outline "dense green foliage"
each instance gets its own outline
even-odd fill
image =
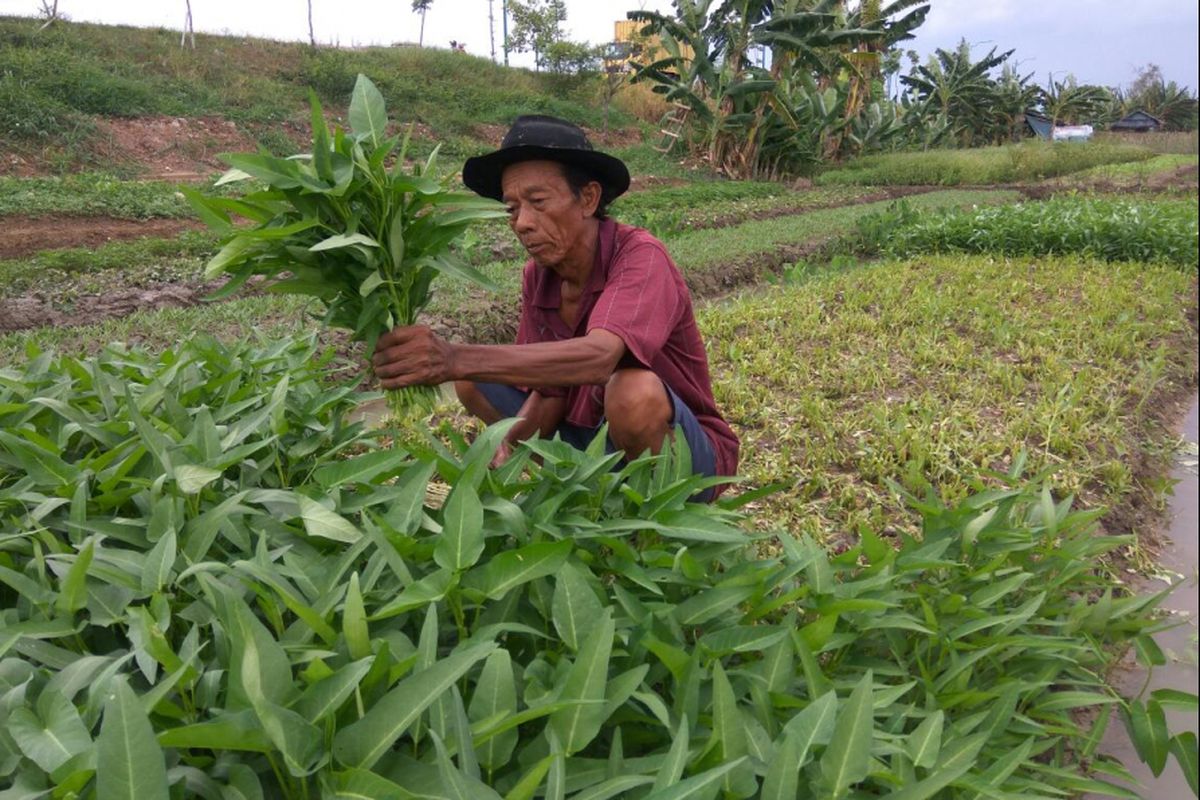
[[[982,208],[933,211],[917,211],[903,201],[887,210],[861,219],[857,226],[863,243],[868,250],[898,257],[930,253],[991,253],[1008,256],[1076,255],[1100,260],[1171,264],[1194,271],[1198,261],[1198,212],[1195,202],[1102,199],[1073,196],[1048,200]]]
[[[1095,517],[1017,481],[1019,466],[994,490],[951,508],[930,497],[919,501],[924,537],[888,543],[864,528],[856,546],[832,557],[809,539],[780,535],[778,557],[756,559],[733,511],[685,502],[706,481],[691,475],[685,453],[639,459],[614,473],[598,442],[585,453],[555,442],[531,443],[498,471],[486,468],[502,427],[490,428],[473,444],[385,450],[345,417],[359,399],[348,389],[330,389],[311,341],[254,349],[195,339],[158,357],[117,350],[87,361],[36,356],[22,369],[0,371],[0,655],[0,777],[34,794],[53,785],[84,798],[247,797],[533,797],[726,797],[967,796],[996,791],[1030,796],[1109,787],[1078,775],[1079,758],[1101,776],[1124,777],[1122,766],[1093,752],[1113,709],[1125,707],[1156,770],[1170,751],[1188,759],[1187,740],[1159,739],[1163,706],[1195,706],[1192,696],[1166,692],[1126,705],[1101,680],[1117,644],[1147,645],[1155,599],[1114,594],[1092,570],[1093,559],[1126,540],[1096,534]],[[1085,707],[1101,711],[1097,725],[1080,728],[1075,713]],[[444,503],[430,503],[430,479],[451,486]]]
[[[816,179],[817,185],[941,185],[945,186],[1003,184],[1035,180],[1067,174],[1101,165],[1143,160],[1153,157],[1150,151],[1132,145],[1076,143],[1056,144],[1029,142],[1024,144],[963,150],[934,150],[923,152],[895,153],[866,156],[820,174]]]

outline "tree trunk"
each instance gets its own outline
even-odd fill
[[[307,5],[307,17],[310,41],[310,46],[315,48],[316,46],[313,24],[312,11],[312,0],[308,0]]]
[[[191,4],[190,0],[185,0],[186,13],[184,29],[181,33],[180,47],[183,48],[188,37],[190,36],[190,44],[192,49],[195,50],[195,39]]]
[[[494,64],[496,61],[495,38],[494,0],[488,0],[489,10],[489,35],[491,59]]]
[[[41,0],[42,11],[47,17],[46,22],[38,28],[39,31],[46,29],[57,20],[57,12],[58,0]]]
[[[426,10],[422,8],[421,15],[421,23],[419,37],[419,47],[423,47],[423,37],[425,22]]]

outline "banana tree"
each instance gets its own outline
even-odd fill
[[[1053,125],[1064,124],[1072,125],[1092,122],[1102,115],[1109,102],[1110,94],[1104,87],[1077,83],[1073,75],[1069,75],[1062,81],[1055,81],[1051,75],[1043,95],[1043,108]]]
[[[968,146],[985,139],[995,93],[995,81],[991,76],[991,71],[1005,63],[1014,51],[1010,50],[997,54],[995,48],[977,62],[972,59],[969,45],[964,40],[954,51],[938,48],[925,65],[918,66],[908,75],[901,77],[901,81],[914,97],[914,105],[922,110],[918,113],[932,117],[942,115],[948,119],[961,146]]]
[[[799,92],[815,90],[816,80],[827,73],[832,58],[838,71],[855,68],[841,55],[858,45],[882,38],[881,31],[847,27],[838,11],[839,0],[822,0],[806,9],[799,0],[777,3],[766,0],[728,0],[714,7],[712,0],[682,0],[677,18],[651,12],[629,12],[629,19],[646,23],[643,34],[658,34],[669,56],[649,64],[637,64],[635,79],[655,82],[655,90],[692,108],[701,127],[704,147],[710,162],[734,177],[752,177],[778,168],[780,160],[763,157],[766,144],[776,150],[791,137],[806,136],[812,131],[803,129],[792,98]],[[753,52],[770,53],[770,66],[753,64]]]

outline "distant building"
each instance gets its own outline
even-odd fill
[[[1032,110],[1027,110],[1024,114],[1025,123],[1030,133],[1042,139],[1049,140],[1052,138],[1053,126],[1050,118],[1039,112]]]
[[[655,35],[643,38],[639,33],[646,24],[630,20],[619,20],[614,22],[614,41],[617,58],[623,65],[626,71],[632,71],[632,62],[647,64],[666,58],[670,55],[662,45],[661,37]],[[695,54],[690,46],[680,43],[679,50],[681,57],[687,61],[691,61]]]
[[[1041,139],[1055,142],[1068,141],[1089,141],[1092,137],[1094,131],[1091,125],[1055,126],[1049,117],[1035,110],[1027,110],[1024,114],[1025,123],[1029,132]]]
[[[1139,109],[1112,123],[1110,130],[1120,132],[1151,132],[1161,130],[1164,126],[1163,121],[1143,110]]]

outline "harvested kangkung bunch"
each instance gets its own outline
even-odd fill
[[[485,276],[453,256],[450,247],[473,222],[506,216],[497,202],[449,189],[448,180],[435,178],[436,149],[425,163],[406,168],[407,139],[386,136],[387,118],[383,97],[371,80],[359,74],[349,108],[350,132],[328,129],[318,100],[312,96],[312,153],[282,159],[265,154],[237,154],[221,156],[231,167],[214,186],[253,181],[251,191],[237,199],[184,190],[201,219],[224,234],[223,246],[207,265],[207,277],[229,274],[231,279],[215,296],[227,296],[255,274],[273,280],[270,291],[308,295],[323,301],[326,325],[347,329],[371,350],[380,335],[394,326],[411,325],[431,298],[431,283],[440,274],[451,274],[494,289]],[[428,386],[391,391],[391,407],[397,412],[430,405],[434,392]],[[251,227],[233,227],[232,215],[257,223]]]

